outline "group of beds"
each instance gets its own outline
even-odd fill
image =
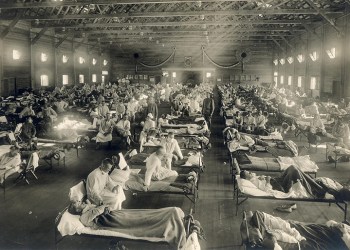
[[[237,132],[236,128],[229,127],[224,130],[224,140],[227,147],[230,161],[230,171],[233,181],[234,197],[237,215],[240,207],[247,199],[258,199],[297,202],[313,202],[335,204],[343,211],[343,223],[330,221],[325,225],[284,220],[260,211],[243,211],[244,216],[241,228],[242,243],[249,249],[350,249],[350,229],[347,217],[348,202],[350,198],[350,192],[348,186],[344,186],[332,179],[323,177],[317,177],[318,165],[307,155],[300,155],[300,149],[291,141],[293,147],[285,147],[274,152],[273,148],[284,143],[282,136],[276,136],[275,132],[266,131],[267,133],[262,136],[254,134],[246,134],[239,132],[242,136],[249,136],[252,140],[251,144],[242,146],[239,139],[231,135]],[[327,152],[336,155],[336,159],[349,153],[348,151],[331,143],[327,143]],[[275,190],[276,182],[281,185],[292,182],[292,184],[284,189]],[[267,179],[273,184],[271,188],[261,184]],[[254,172],[251,179],[246,177],[247,173]],[[257,175],[260,173],[265,173],[269,177]],[[262,181],[257,183],[255,178]],[[274,177],[277,173],[278,177]]]
[[[171,207],[159,209],[124,209],[111,212],[107,215],[96,211],[98,215],[93,227],[86,227],[81,222],[81,216],[70,213],[68,207],[61,211],[55,220],[56,246],[67,235],[79,235],[118,239],[141,240],[140,245],[144,241],[160,244],[165,242],[173,249],[201,249],[197,239],[204,236],[199,222],[194,220],[192,214],[196,209],[196,202],[198,198],[200,176],[204,171],[203,153],[209,144],[208,129],[203,129],[204,119],[199,115],[185,117],[173,116],[170,122],[152,131],[152,136],[145,139],[139,149],[131,149],[124,154],[119,153],[119,167],[128,165],[130,171],[123,171],[115,168],[109,175],[112,181],[122,184],[124,191],[131,193],[133,197],[144,195],[150,196],[168,195],[180,195],[189,199],[191,203],[190,215],[186,216],[181,208]],[[171,169],[176,171],[178,175],[159,180],[152,180],[146,191],[144,186],[147,160],[156,150],[168,133],[173,133],[184,158],[172,160]],[[86,196],[86,185],[83,181],[71,188],[70,195],[84,200]]]

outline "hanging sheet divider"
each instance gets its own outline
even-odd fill
[[[202,47],[202,52],[204,56],[205,54],[205,56],[211,63],[220,68],[222,68],[226,69],[235,67],[241,63],[240,61],[233,63],[235,64],[227,65],[223,65],[219,64],[212,60],[206,52],[204,47]],[[203,59],[204,61],[204,57],[203,55]]]
[[[169,61],[170,59],[174,57],[176,48],[174,46],[173,51],[169,57],[167,58],[162,62],[158,64],[154,65],[150,65],[143,63],[139,61],[137,61],[137,63],[145,67],[150,68],[157,68],[163,65]]]

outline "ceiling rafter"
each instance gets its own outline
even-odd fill
[[[319,11],[312,9],[273,9],[251,10],[231,10],[219,11],[221,10],[213,11],[185,11],[149,12],[130,12],[126,13],[104,14],[81,14],[53,15],[20,16],[20,20],[54,20],[77,19],[92,19],[99,18],[132,17],[166,17],[197,16],[202,16],[200,15],[209,16],[248,16],[271,15],[295,15],[299,14],[310,15],[318,15]],[[338,11],[327,10],[321,12],[325,14],[331,13],[334,14],[343,14],[343,11]],[[0,20],[8,20],[14,18],[11,16],[3,15],[0,16]]]

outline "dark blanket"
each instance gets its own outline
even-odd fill
[[[271,184],[274,190],[279,190],[279,191],[287,193],[290,189],[294,183],[295,183],[299,180],[300,182],[306,190],[312,197],[317,198],[324,198],[325,194],[326,194],[327,190],[316,182],[313,178],[303,172],[296,167],[292,166],[291,166],[285,170],[281,175],[282,176],[276,177],[271,179]]]
[[[99,229],[104,229],[114,231],[142,240],[157,239],[157,238],[169,243],[174,249],[181,249],[184,245],[186,241],[186,232],[183,223],[183,219],[184,215],[181,209],[173,207],[158,209],[133,209],[113,211],[108,214],[103,214],[97,217],[95,222]]]
[[[307,239],[300,242],[300,249],[306,249],[329,250],[333,249],[340,250],[344,250],[348,249],[342,239],[342,235],[341,231],[337,228],[329,227],[325,225],[312,223],[313,224],[309,224],[295,221],[288,221],[293,229],[294,227],[301,235]],[[273,244],[271,241],[271,235],[268,233],[264,224],[264,216],[262,212],[256,211],[251,219],[248,223],[250,238],[259,249],[270,249]],[[277,243],[285,250],[298,250],[299,248],[298,244],[279,242]]]

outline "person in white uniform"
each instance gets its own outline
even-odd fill
[[[87,194],[87,198],[94,204],[99,206],[101,205],[105,205],[109,207],[111,211],[114,210],[118,210],[122,209],[122,204],[126,198],[123,190],[121,186],[116,186],[110,178],[109,173],[113,167],[113,163],[111,159],[107,158],[102,161],[100,166],[94,170],[88,175],[86,184]]]

